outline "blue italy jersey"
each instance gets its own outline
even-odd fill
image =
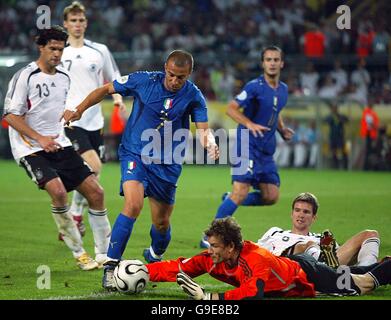
[[[243,108],[243,114],[255,123],[270,128],[270,131],[264,132],[264,137],[255,137],[250,131],[249,138],[249,143],[250,149],[255,149],[262,154],[267,155],[274,155],[276,144],[275,132],[277,128],[279,112],[283,109],[287,102],[288,94],[288,88],[286,84],[280,81],[278,87],[275,89],[269,86],[262,75],[261,76],[247,83],[240,94],[235,97],[235,101]],[[238,137],[240,137],[240,131],[247,128],[240,124],[239,123],[237,131]],[[240,139],[238,139],[238,143],[240,143]]]
[[[200,90],[188,80],[178,92],[170,92],[164,86],[165,73],[161,72],[149,72],[143,71],[132,73],[113,82],[115,92],[124,96],[134,96],[132,112],[128,120],[119,151],[120,158],[132,154],[141,155],[143,159],[147,158],[155,163],[174,164],[180,165],[183,161],[189,126],[189,119],[194,122],[208,122],[205,98]]]

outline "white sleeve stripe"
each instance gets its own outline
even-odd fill
[[[30,165],[25,159],[25,157],[24,157],[20,159],[20,161],[24,166],[30,174],[31,178],[34,183],[37,183],[38,182],[36,177]]]

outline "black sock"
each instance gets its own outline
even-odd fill
[[[371,275],[374,280],[376,289],[379,286],[384,285],[391,284],[391,260],[388,260],[380,264],[370,271],[368,274]]]

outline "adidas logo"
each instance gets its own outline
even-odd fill
[[[51,87],[56,87],[55,83],[53,81],[51,84]]]
[[[81,55],[77,55],[76,58],[77,59],[81,59],[82,58]]]

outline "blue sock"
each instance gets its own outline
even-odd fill
[[[243,206],[260,206],[262,205],[261,192],[259,191],[255,191],[250,193],[249,193],[247,197],[241,204]]]
[[[228,197],[222,202],[222,203],[218,209],[217,213],[216,214],[215,219],[219,219],[224,218],[228,216],[232,216],[233,214],[236,210],[238,206]]]
[[[162,232],[158,231],[154,225],[152,223],[151,227],[150,234],[152,240],[151,242],[151,246],[153,250],[156,255],[162,255],[166,250],[168,246],[171,239],[171,229],[170,225],[169,227],[166,231]]]
[[[131,218],[124,215],[124,214],[120,213],[117,218],[112,229],[112,233],[108,250],[108,257],[112,259],[120,260],[125,249],[128,241],[132,232],[133,226],[136,220],[135,218]]]

